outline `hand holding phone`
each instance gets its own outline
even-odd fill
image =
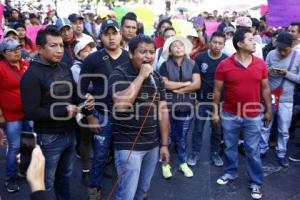
[[[32,132],[23,132],[21,133],[20,152],[20,171],[23,173],[25,173],[31,161],[32,152],[33,150],[36,146],[36,133]]]

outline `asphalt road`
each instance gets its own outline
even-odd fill
[[[194,173],[194,177],[190,178],[185,178],[182,173],[178,171],[178,162],[176,156],[172,152],[172,165],[173,177],[168,180],[164,180],[161,174],[160,167],[158,164],[150,189],[149,194],[149,200],[246,200],[251,199],[250,192],[248,188],[247,176],[245,170],[245,158],[241,155],[239,159],[239,178],[227,185],[221,186],[216,183],[216,179],[223,173],[223,169],[211,165],[209,158],[209,133],[204,138],[200,161],[198,165],[193,168]],[[275,154],[274,149],[271,149],[263,160],[265,175],[263,190],[263,200],[300,200],[300,194],[299,185],[300,177],[300,163],[290,163],[290,167],[286,168],[280,167],[275,158]],[[5,148],[0,146],[0,193],[3,200],[29,200],[30,191],[25,179],[20,179],[21,185],[21,191],[13,194],[7,193],[4,186],[5,168]],[[81,184],[80,179],[81,175],[80,170],[80,160],[74,157],[75,166],[72,178],[72,200],[87,200],[87,189]],[[107,195],[111,189],[114,179],[106,177],[104,183],[104,195]],[[107,169],[109,174],[114,172],[114,167],[110,165]]]

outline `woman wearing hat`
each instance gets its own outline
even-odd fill
[[[28,64],[25,60],[21,59],[21,53],[22,47],[16,40],[9,38],[5,38],[0,45],[0,91],[0,125],[4,130],[8,143],[8,149],[6,157],[6,174],[7,178],[5,182],[5,185],[8,192],[15,192],[19,191],[19,186],[16,181],[16,177],[18,172],[18,168],[16,158],[17,153],[19,152],[20,144],[20,135],[23,130],[30,131],[30,128],[27,121],[24,120],[24,116],[22,106],[20,94],[20,80],[24,73],[28,69]]]
[[[192,49],[192,45],[190,41],[184,37],[180,36],[174,36],[168,39],[167,39],[164,45],[162,55],[166,60],[161,66],[160,73],[164,80],[167,91],[167,99],[169,106],[171,133],[171,143],[175,143],[180,163],[179,169],[183,172],[186,177],[192,177],[193,173],[186,163],[187,159],[187,134],[190,126],[195,103],[195,91],[200,89],[200,76],[199,69],[195,62],[188,57]],[[172,175],[169,164],[164,164],[162,167],[164,177],[169,179]]]

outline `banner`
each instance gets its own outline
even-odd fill
[[[43,25],[38,25],[40,26],[30,26],[26,27],[26,36],[31,39],[31,41],[35,44],[37,34],[39,30],[44,28],[47,26]]]
[[[298,0],[283,0],[285,1],[279,0],[268,0],[268,12],[267,23],[268,25],[278,27],[278,26],[283,27],[287,27],[293,22],[299,22],[300,20],[300,1]]]
[[[216,30],[217,32],[217,29],[220,23],[218,22],[207,22],[209,21],[205,22],[206,28],[206,32],[208,36],[211,36],[213,32],[214,33]]]

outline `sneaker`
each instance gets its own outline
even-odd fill
[[[217,183],[220,185],[225,185],[230,181],[234,180],[236,178],[233,178],[229,175],[228,174],[224,174],[224,175],[217,179]]]
[[[198,160],[199,160],[199,154],[194,152],[192,152],[189,156],[187,162],[187,164],[191,166],[195,166],[196,165]]]
[[[162,164],[162,174],[165,179],[171,178],[172,177],[171,166],[168,164]]]
[[[279,157],[278,156],[278,161],[280,165],[286,168],[289,167],[289,162],[287,156],[281,158]]]
[[[90,178],[90,171],[86,171],[84,172],[83,170],[82,174],[81,181],[84,186],[88,187],[89,186]]]
[[[300,155],[292,155],[288,157],[289,160],[293,162],[300,162]]]
[[[181,166],[179,168],[182,173],[183,171],[184,176],[187,177],[193,177],[193,172],[189,167],[187,164],[188,163],[184,163],[179,165]]]
[[[259,186],[252,186],[251,189],[251,197],[254,199],[261,199],[262,198],[262,194],[261,187]]]
[[[219,152],[213,152],[211,156],[211,159],[214,165],[218,167],[224,166],[222,165],[224,164],[222,159],[218,153]]]
[[[97,188],[96,188],[88,188],[88,192],[89,200],[102,200],[102,194],[100,190],[99,192]]]
[[[10,177],[12,178],[8,178],[5,182],[5,185],[8,192],[11,193],[18,192],[20,189],[19,185],[18,185],[15,177]]]

